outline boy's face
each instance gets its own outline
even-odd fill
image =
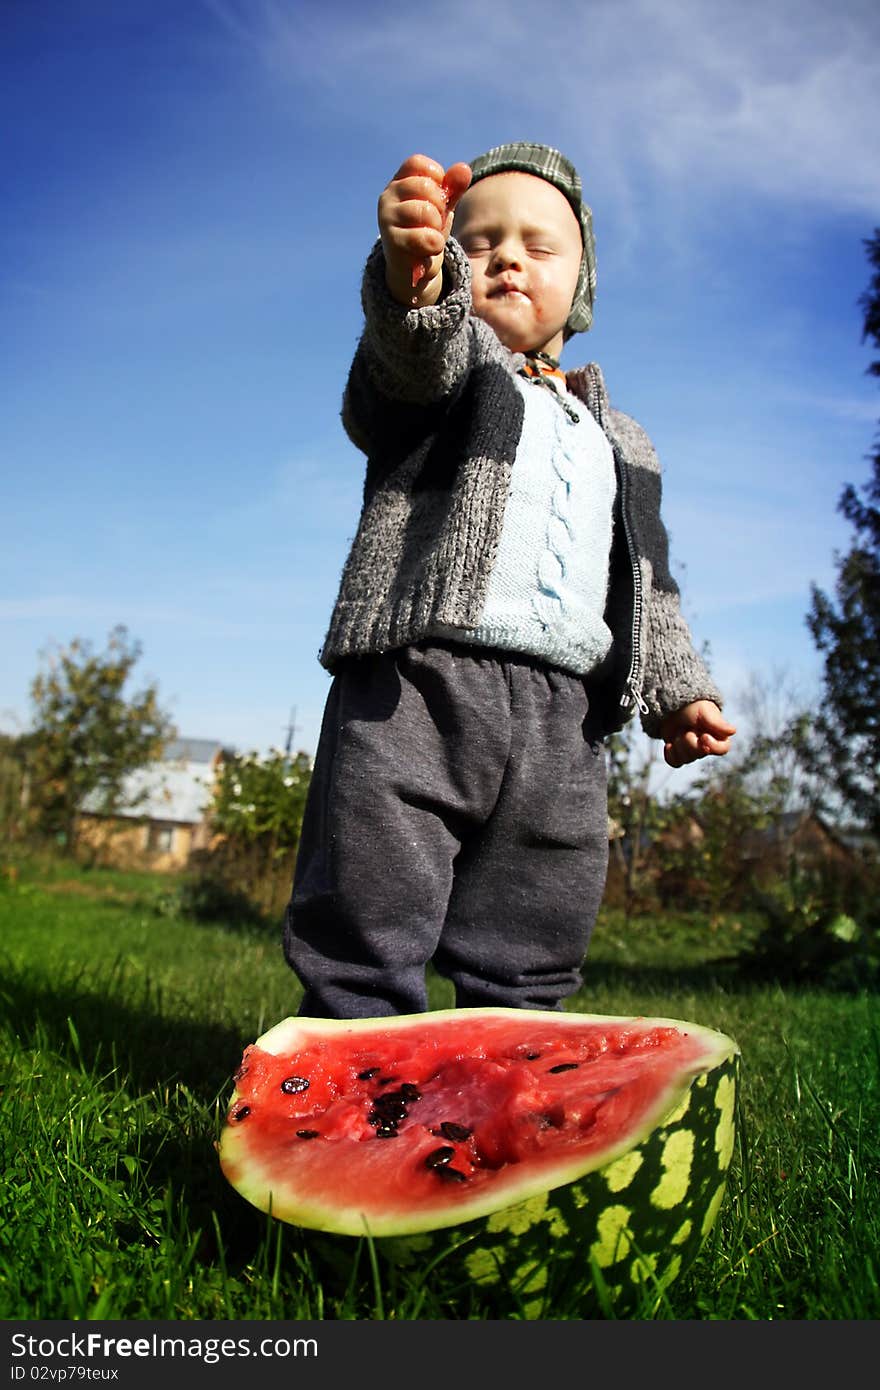
[[[549,182],[531,174],[511,171],[486,176],[467,190],[456,208],[453,232],[465,251],[471,266],[474,313],[492,326],[501,341],[514,352],[545,351],[558,358],[563,347],[563,333],[577,286],[583,248],[579,221],[563,193]]]

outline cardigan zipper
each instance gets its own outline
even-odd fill
[[[634,586],[632,627],[631,632],[632,651],[630,668],[620,700],[621,707],[628,708],[635,704],[643,715],[649,713],[648,705],[641,694],[639,683],[641,668],[641,652],[640,634],[643,611],[643,594],[641,570],[633,541],[628,513],[629,479],[625,459],[619,468],[621,483],[621,513]]]
[[[640,635],[643,613],[643,592],[641,571],[635,546],[633,541],[628,512],[629,478],[626,462],[607,426],[604,404],[604,388],[600,374],[590,365],[590,379],[596,394],[596,408],[594,412],[587,401],[588,406],[611,444],[618,467],[621,496],[621,514],[633,581],[633,614],[631,630],[631,645],[632,653],[629,671],[620,700],[620,706],[628,710],[634,703],[643,715],[649,714],[649,708],[641,693],[639,682],[641,670],[641,648]]]

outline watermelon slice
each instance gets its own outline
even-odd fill
[[[356,1236],[368,1233],[403,1257],[430,1246],[419,1237],[437,1232],[466,1241],[468,1278],[496,1280],[514,1250],[517,1269],[546,1260],[548,1248],[580,1250],[579,1259],[631,1280],[674,1277],[708,1232],[720,1205],[734,1138],[734,1102],[738,1049],[732,1039],[702,1026],[668,1019],[617,1017],[508,1009],[467,1009],[367,1020],[285,1019],[245,1050],[219,1145],[221,1167],[230,1183],[253,1205],[286,1222],[317,1231]]]

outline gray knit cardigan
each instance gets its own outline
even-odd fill
[[[471,627],[478,625],[499,543],[511,471],[522,427],[523,405],[514,378],[524,359],[503,346],[491,328],[471,314],[469,263],[457,242],[450,237],[445,258],[443,295],[436,305],[416,310],[397,303],[387,291],[381,247],[377,242],[366,265],[362,294],[365,323],[346,387],[341,418],[349,437],[367,456],[363,507],[320,658],[327,670],[336,671],[344,660],[392,650],[428,638],[437,624]],[[602,734],[621,728],[638,707],[645,732],[656,737],[663,716],[698,698],[721,699],[695,648],[680,609],[678,588],[668,569],[668,540],[660,516],[660,467],[650,439],[634,420],[610,407],[599,366],[593,364],[567,373],[568,387],[591,411],[611,442],[617,470],[618,490],[605,619],[613,634],[612,650],[600,669],[585,679]]]

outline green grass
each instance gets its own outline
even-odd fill
[[[270,1025],[296,1010],[300,990],[283,960],[277,930],[198,924],[168,916],[166,884],[148,876],[23,862],[16,879],[0,875],[0,1027],[5,1056],[0,1076],[0,1318],[313,1319],[516,1318],[519,1306],[513,1293],[438,1293],[439,1281],[389,1270],[365,1243],[348,1243],[340,1275],[329,1278],[308,1233],[272,1221],[251,1208],[224,1182],[213,1148],[242,1048]],[[756,924],[728,922],[713,930],[698,917],[631,923],[606,912],[597,927],[582,991],[570,1006],[587,1012],[656,1014],[691,1019],[735,1036],[743,1053],[739,1139],[722,1214],[695,1265],[660,1298],[648,1297],[635,1316],[662,1319],[864,1319],[880,1313],[880,1111],[878,997],[753,982],[736,968],[735,955]],[[561,1292],[554,1318],[602,1316],[586,1286]],[[433,1006],[451,1002],[445,981],[431,979]]]

